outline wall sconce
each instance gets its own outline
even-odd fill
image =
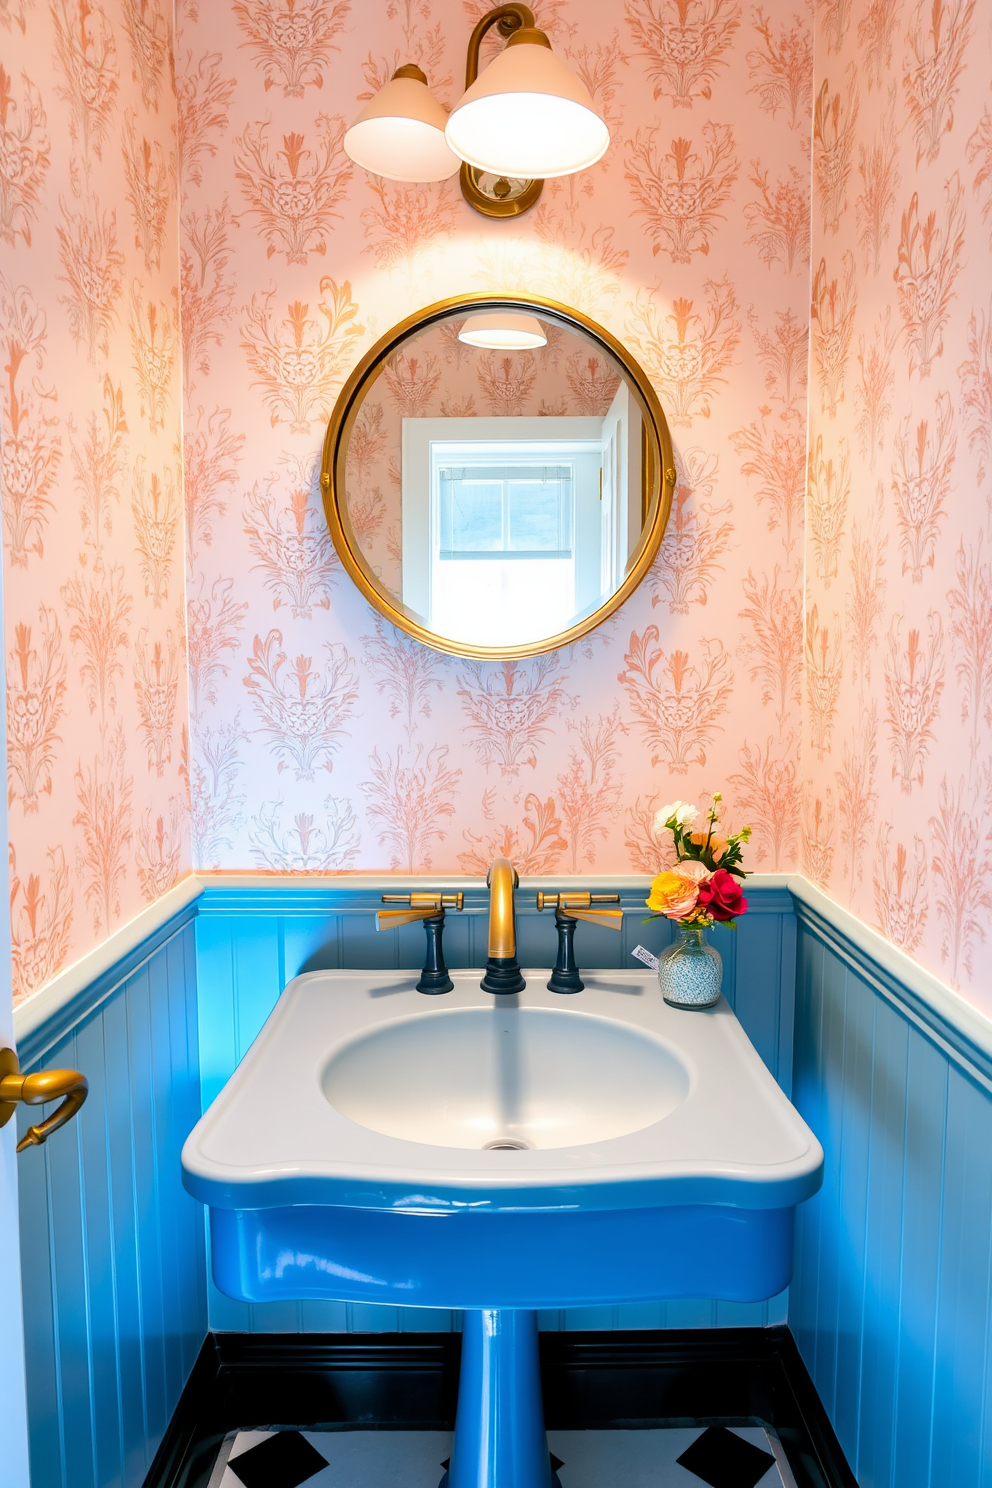
[[[460,168],[460,160],[447,145],[444,134],[448,115],[428,87],[426,76],[419,67],[409,64],[399,68],[365,107],[343,137],[343,147],[350,158],[368,171],[392,180],[415,182],[432,182],[448,179]]]
[[[449,116],[430,91],[424,73],[412,63],[400,68],[363,110],[344,137],[344,150],[359,166],[389,179],[426,182],[448,179],[459,167],[462,196],[479,213],[498,218],[519,216],[539,199],[545,177],[571,174],[596,164],[610,145],[609,131],[584,84],[555,53],[528,6],[512,2],[490,10],[474,27],[467,45],[466,91]],[[494,27],[507,45],[479,75],[480,48],[485,35]]]

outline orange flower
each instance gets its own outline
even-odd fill
[[[715,861],[719,862],[727,847],[727,840],[714,833],[710,840],[710,846],[709,850],[712,854]],[[694,845],[701,847],[705,844],[707,835],[706,831],[702,830],[691,835],[691,840]]]

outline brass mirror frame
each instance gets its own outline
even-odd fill
[[[438,301],[410,315],[379,339],[360,360],[343,386],[330,416],[323,444],[320,484],[327,523],[336,550],[347,573],[368,602],[393,625],[441,654],[496,661],[531,657],[563,648],[590,632],[619,608],[639,586],[659,551],[670,513],[676,478],[671,436],[662,406],[643,369],[609,331],[582,313],[547,298],[529,295],[496,295],[480,291]],[[557,635],[504,647],[485,647],[439,636],[426,628],[415,613],[386,593],[362,557],[351,528],[346,505],[346,445],[366,391],[379,376],[388,358],[414,333],[461,312],[502,309],[531,311],[594,340],[620,365],[640,403],[646,446],[644,469],[646,520],[622,584],[602,605]]]

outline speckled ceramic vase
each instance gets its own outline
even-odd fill
[[[688,1009],[704,1009],[712,1006],[720,999],[722,978],[722,959],[718,951],[707,942],[705,926],[691,925],[677,925],[675,941],[660,955],[658,972],[659,982],[665,1002],[672,1006]]]

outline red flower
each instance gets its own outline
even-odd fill
[[[720,868],[715,871],[709,880],[699,885],[698,898],[698,906],[716,921],[724,922],[732,920],[747,910],[747,901],[744,897],[738,880],[726,870]]]

